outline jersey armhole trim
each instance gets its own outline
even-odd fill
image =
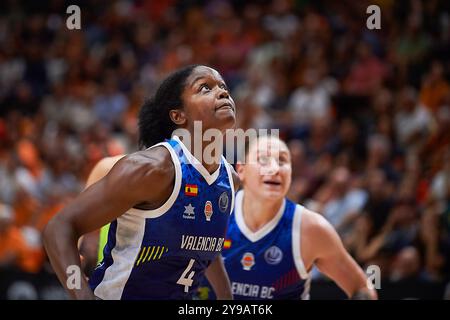
[[[302,212],[304,209],[301,205],[296,205],[293,222],[292,231],[292,241],[293,241],[292,245],[294,261],[297,270],[299,274],[302,279],[308,279],[309,275],[306,270],[304,264],[301,253],[301,230]]]
[[[178,197],[180,189],[182,182],[182,176],[181,165],[178,157],[173,149],[167,142],[162,142],[164,143],[159,143],[151,147],[152,148],[159,146],[163,146],[169,151],[175,170],[175,181],[173,189],[171,194],[164,204],[159,207],[159,208],[151,210],[144,210],[133,208],[130,209],[126,212],[128,213],[144,217],[145,218],[157,218],[161,216],[169,210],[175,202]]]

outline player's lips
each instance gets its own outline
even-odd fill
[[[215,108],[215,111],[222,110],[232,110],[234,113],[235,109],[234,105],[230,102],[226,102],[221,104]]]
[[[263,185],[262,189],[263,189],[270,192],[282,192],[283,189],[282,184],[282,183],[278,181],[274,181],[268,180],[270,181],[263,181]]]
[[[275,180],[267,180],[262,182],[265,183],[263,184],[274,186],[279,186],[281,185],[281,181]]]

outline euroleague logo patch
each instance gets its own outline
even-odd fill
[[[282,253],[281,249],[276,246],[273,246],[271,247],[265,251],[264,257],[266,262],[271,265],[275,265],[280,263],[283,257],[283,253]]]
[[[228,208],[229,202],[229,197],[227,193],[228,192],[224,192],[220,195],[219,202],[219,207],[220,211],[224,213]]]

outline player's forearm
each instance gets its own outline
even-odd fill
[[[48,224],[44,231],[44,245],[53,268],[65,290],[69,293],[72,298],[77,299],[96,299],[87,282],[80,266],[81,264],[79,254],[77,247],[77,241],[78,237],[70,223],[56,215]],[[69,276],[75,277],[68,281]],[[72,270],[68,268],[74,266]]]
[[[205,274],[209,282],[213,288],[217,298],[217,300],[229,300],[233,299],[231,290],[231,286],[228,275],[225,269],[221,255],[218,255],[212,262],[206,271]]]

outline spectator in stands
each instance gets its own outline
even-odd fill
[[[31,243],[32,239],[27,239],[27,232],[30,237],[40,237],[32,230],[20,229],[14,225],[14,214],[12,208],[6,205],[0,203],[0,267],[5,268],[15,266],[25,272],[35,273],[39,271],[44,257],[44,253],[42,248]]]

